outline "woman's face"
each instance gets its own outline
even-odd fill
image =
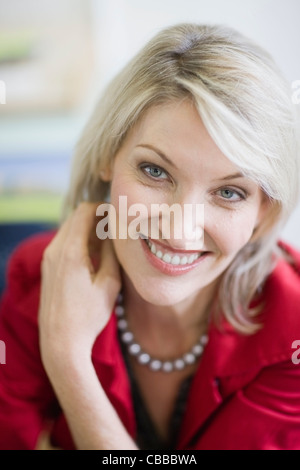
[[[174,305],[198,293],[204,288],[220,278],[237,254],[249,241],[263,214],[263,194],[256,184],[240,174],[239,169],[225,157],[208,134],[197,111],[190,101],[186,100],[150,109],[128,135],[115,158],[110,177],[111,183],[111,204],[115,206],[117,217],[117,231],[119,215],[124,219],[124,210],[119,214],[119,196],[126,196],[128,210],[132,204],[143,204],[146,210],[143,216],[148,227],[151,227],[151,210],[153,204],[184,205],[204,204],[204,221],[184,218],[183,224],[190,224],[180,239],[175,238],[174,230],[170,230],[169,239],[164,239],[162,226],[160,224],[159,239],[153,241],[152,250],[148,240],[128,238],[113,240],[114,246],[118,260],[139,295],[145,300],[156,305]],[[195,231],[197,223],[204,233],[203,248],[196,240],[191,242],[190,235],[191,229]],[[126,214],[128,226],[136,216],[130,216]],[[152,209],[153,218],[155,213]]]

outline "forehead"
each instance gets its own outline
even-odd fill
[[[134,126],[125,142],[125,146],[129,150],[133,150],[143,145],[155,147],[161,152],[165,154],[178,168],[184,168],[188,170],[203,171],[214,170],[215,174],[220,173],[220,178],[224,172],[229,173],[240,171],[221,151],[210,136],[203,123],[198,111],[193,103],[188,99],[185,100],[173,102],[158,106],[154,106],[147,110],[138,123]]]

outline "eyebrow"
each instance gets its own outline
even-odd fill
[[[161,151],[154,146],[150,144],[141,144],[136,146],[137,148],[140,147],[152,150],[153,151],[163,160],[171,166],[178,170],[178,169],[172,160],[171,160]]]
[[[223,181],[235,179],[242,178],[246,178],[244,177],[246,176],[241,173],[234,173],[236,174],[228,175],[228,176],[215,179],[214,181]]]
[[[177,166],[175,165],[173,161],[168,158],[165,154],[154,146],[150,144],[140,144],[135,147],[137,148],[142,147],[140,148],[145,148],[153,151],[166,162],[173,167],[178,170]],[[246,178],[244,177],[246,176],[241,173],[236,173],[227,176],[215,179],[214,181],[224,181],[236,179],[241,178]]]

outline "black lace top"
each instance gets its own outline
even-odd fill
[[[131,384],[131,388],[135,414],[137,427],[137,438],[136,442],[141,450],[170,450],[175,449],[181,422],[182,420],[186,405],[188,392],[189,390],[192,377],[185,379],[181,385],[172,416],[169,425],[169,437],[167,441],[163,440],[159,434],[150,416],[144,403],[137,383],[134,376],[132,368],[129,361],[128,354],[125,347],[121,344],[122,350]]]

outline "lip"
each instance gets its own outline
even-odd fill
[[[146,257],[150,264],[159,271],[164,274],[172,276],[177,276],[185,274],[191,271],[207,259],[211,254],[211,252],[207,252],[202,256],[189,265],[174,265],[168,264],[158,258],[150,251],[146,241],[146,239],[140,238],[140,241]],[[178,251],[176,253],[189,253],[191,254],[196,252]]]

